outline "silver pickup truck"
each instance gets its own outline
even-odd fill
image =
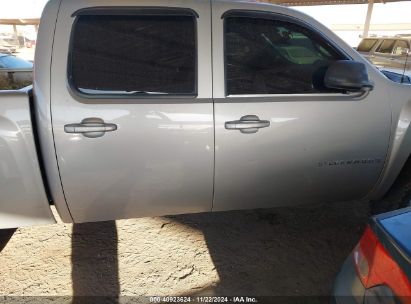
[[[263,3],[229,0],[51,0],[43,12],[36,49],[33,89],[0,93],[0,228],[6,228],[55,222],[50,207],[53,203],[63,221],[77,223],[159,215],[258,208],[359,199],[374,200],[380,198],[390,189],[411,154],[411,87],[392,82],[328,29],[303,13],[287,8]]]

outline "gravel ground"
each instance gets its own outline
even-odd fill
[[[283,295],[330,295],[334,279],[341,265],[360,237],[369,213],[368,204],[363,202],[349,202],[316,207],[305,207],[190,215],[139,219],[74,225],[60,223],[48,226],[17,229],[12,235],[12,231],[0,231],[0,295],[52,296],[93,295],[117,296],[174,295]]]

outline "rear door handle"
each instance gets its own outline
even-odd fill
[[[228,130],[240,130],[241,133],[249,134],[258,132],[258,129],[263,128],[269,127],[270,125],[270,121],[266,120],[260,120],[258,116],[254,115],[248,115],[241,117],[240,120],[226,122],[224,127]]]
[[[102,119],[98,118],[86,118],[80,123],[68,124],[64,126],[64,130],[66,133],[81,134],[86,137],[90,138],[94,138],[101,137],[107,132],[112,132],[117,130],[117,125],[110,123],[105,123]]]

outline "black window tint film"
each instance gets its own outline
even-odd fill
[[[368,52],[373,48],[377,41],[377,39],[365,39],[363,40],[362,40],[357,49],[357,51],[362,52]]]
[[[384,40],[379,48],[377,52],[382,53],[391,53],[393,49],[394,43],[395,45],[395,40]]]
[[[292,94],[307,93],[330,92],[323,86],[324,74],[330,63],[344,58],[322,39],[307,29],[296,24],[277,20],[246,17],[226,17],[225,22],[225,41],[226,83],[228,95],[239,94]]]
[[[161,94],[196,94],[196,39],[195,18],[190,16],[129,15],[125,16],[113,15],[86,15],[77,17],[72,38],[71,53],[71,68],[69,72],[71,82],[74,87],[81,92],[91,94],[138,94],[142,93]]]

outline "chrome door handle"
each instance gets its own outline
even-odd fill
[[[98,118],[86,118],[80,123],[68,124],[64,126],[64,131],[67,133],[81,134],[86,137],[90,138],[94,138],[101,137],[107,132],[117,131],[117,125],[110,123],[105,123],[102,119]]]
[[[258,132],[258,129],[263,128],[269,127],[270,125],[270,121],[266,120],[260,120],[258,116],[254,115],[248,115],[241,117],[240,120],[226,122],[224,127],[228,130],[240,130],[241,133],[249,134]]]

